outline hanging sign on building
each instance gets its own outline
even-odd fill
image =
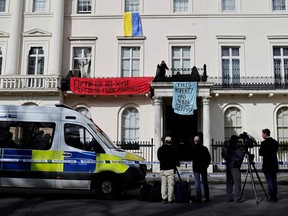
[[[155,77],[134,77],[112,78],[86,78],[70,77],[70,88],[72,92],[76,94],[87,95],[130,95],[137,94],[146,93],[150,91],[150,83]]]
[[[172,108],[174,109],[174,113],[176,113],[182,115],[193,115],[194,110],[198,109],[197,108],[197,104],[196,100],[197,96],[197,82],[173,82],[173,91]]]

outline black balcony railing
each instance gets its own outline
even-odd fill
[[[214,83],[213,89],[241,89],[246,90],[244,89],[251,90],[264,90],[283,89],[287,89],[288,87],[288,80],[286,77],[276,76],[276,75],[272,77],[267,76],[263,77],[258,76],[254,77],[234,77],[232,78],[228,76],[222,77],[208,77],[207,82],[211,82]]]

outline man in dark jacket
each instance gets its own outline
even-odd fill
[[[211,160],[211,156],[207,148],[208,147],[203,146],[201,139],[199,135],[198,135],[194,137],[194,145],[192,149],[192,154],[193,168],[193,172],[195,180],[196,201],[197,202],[202,202],[201,186],[200,182],[200,175],[202,178],[202,180],[206,202],[210,202],[209,194],[209,190],[207,174],[207,168],[209,167]]]
[[[238,136],[234,135],[232,135],[229,141],[224,143],[224,145],[221,152],[221,156],[225,159],[226,163],[226,185],[228,200],[228,202],[236,202],[234,203],[240,202],[241,198],[241,177],[240,168],[245,154],[244,153],[241,149],[241,147],[238,142]]]
[[[158,159],[160,162],[161,187],[162,203],[170,203],[168,204],[174,203],[174,191],[175,177],[175,173],[176,165],[179,165],[179,161],[178,159],[177,152],[173,149],[172,145],[172,141],[171,137],[167,136],[164,141],[163,145],[158,149],[157,154]]]
[[[262,137],[264,140],[261,144],[259,151],[259,155],[263,157],[263,161],[262,170],[265,176],[268,187],[269,195],[268,201],[272,201],[276,202],[278,200],[277,195],[277,181],[278,163],[277,155],[278,147],[278,142],[270,136],[270,130],[268,129],[263,129],[262,132]]]

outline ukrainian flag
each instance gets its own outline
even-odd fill
[[[124,36],[142,36],[142,30],[141,19],[139,13],[135,13],[128,12],[124,13]]]

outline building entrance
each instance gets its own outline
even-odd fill
[[[197,134],[198,130],[198,122],[197,120],[198,112],[199,111],[195,110],[193,115],[179,115],[175,113],[172,107],[172,105],[167,105],[165,106],[164,115],[164,136],[168,136],[167,135],[171,136],[173,141],[173,145],[177,146],[179,148],[180,152],[180,156],[182,160],[189,160],[189,153],[192,147],[193,143],[193,139],[196,134]]]

